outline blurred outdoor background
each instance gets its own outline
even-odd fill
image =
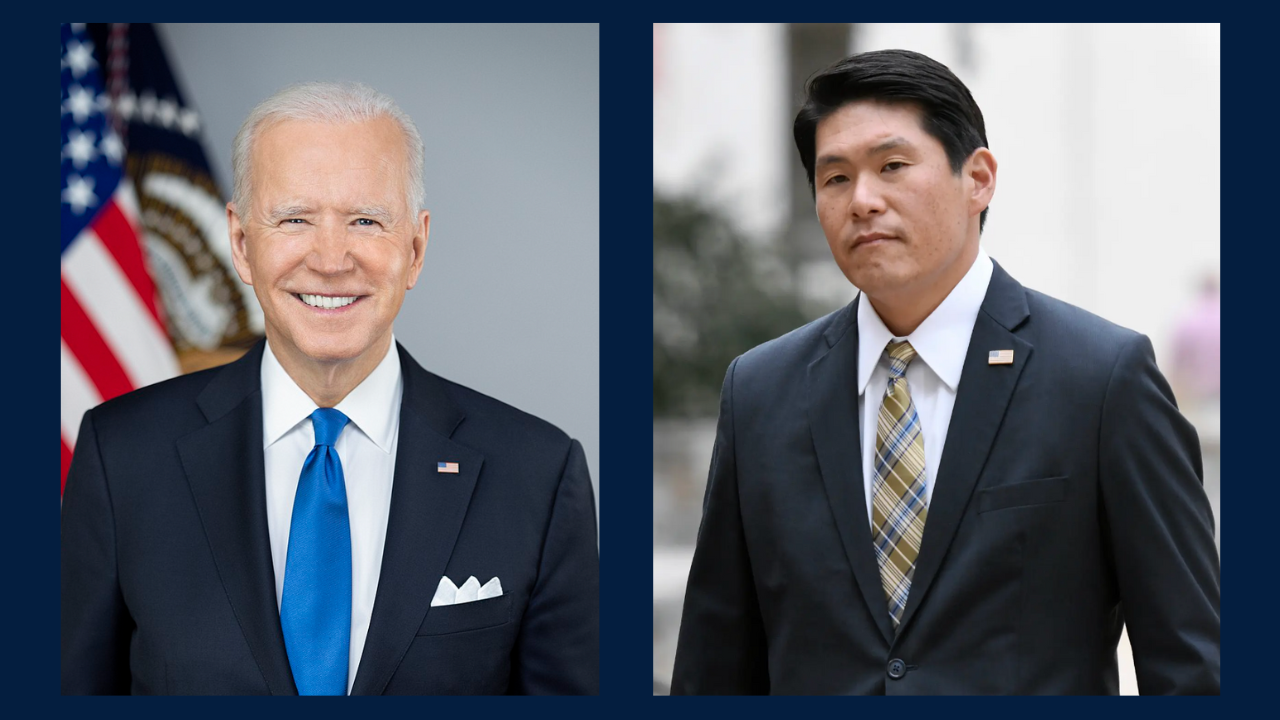
[[[856,294],[830,256],[792,139],[791,126],[807,78],[822,67],[855,52],[892,48],[917,50],[947,65],[966,83],[982,110],[1000,176],[981,245],[1019,282],[1148,335],[1185,415],[1197,426],[1203,446],[1206,490],[1219,520],[1219,160],[1219,25],[828,24],[655,24],[653,28],[654,330],[654,694],[668,693],[684,590],[700,516],[724,371],[736,355],[850,302]],[[1137,693],[1127,639],[1121,638],[1121,693]]]

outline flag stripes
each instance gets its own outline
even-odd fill
[[[79,428],[79,424],[84,412],[101,403],[104,397],[85,372],[83,365],[75,359],[64,339],[61,345],[61,431],[65,442],[72,446]]]
[[[63,280],[76,297],[93,298],[81,307],[98,330],[132,383],[136,387],[179,374],[177,360],[166,334],[112,255],[105,247],[100,235],[91,227],[82,232],[62,256]],[[91,362],[95,360],[77,354],[78,360]],[[138,243],[136,232],[133,243]]]
[[[179,369],[144,251],[137,198],[122,171],[121,143],[105,110],[110,107],[94,60],[84,51],[93,47],[81,25],[62,24],[62,187],[60,343],[61,395],[61,483],[64,489],[84,413],[98,404],[136,388],[178,375]]]
[[[82,373],[90,380],[100,398],[114,397],[132,389],[133,384],[114,354],[63,279],[61,286],[61,335],[63,346],[68,348],[71,364],[81,369]],[[78,428],[79,417],[64,419],[64,424]],[[62,377],[62,389],[65,396],[69,379],[65,371]],[[69,437],[74,448],[74,433]]]
[[[156,301],[155,287],[146,267],[137,233],[116,202],[112,202],[105,206],[94,224],[94,230],[106,250],[134,289],[134,293],[152,317],[157,327],[163,331],[164,327]]]

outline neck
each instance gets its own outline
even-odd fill
[[[301,354],[296,348],[272,345],[271,349],[287,374],[319,408],[333,408],[370,375],[390,350],[391,337],[390,333],[367,351],[354,359],[337,361],[318,361]]]
[[[955,262],[950,264],[937,275],[921,279],[909,287],[897,288],[888,293],[868,294],[867,299],[887,328],[897,337],[905,337],[911,334],[946,298],[964,277],[972,266],[978,254],[978,242],[972,242]]]

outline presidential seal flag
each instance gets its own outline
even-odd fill
[[[125,148],[106,111],[109,104],[92,44],[82,23],[61,25],[61,421],[62,485],[66,479],[83,412],[107,399],[178,374],[179,367],[140,240],[139,204],[131,184],[123,172]]]
[[[224,196],[217,188],[202,143],[203,124],[197,111],[182,92],[152,23],[89,23],[86,30],[104,66],[107,102],[118,132],[128,150],[125,171],[137,192],[144,245],[166,314],[172,340],[186,371],[202,365],[191,361],[192,356],[224,348],[247,348],[263,334],[261,310],[250,287],[240,282],[231,262]],[[226,355],[220,363],[234,358]]]

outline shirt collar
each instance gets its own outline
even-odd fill
[[[909,341],[920,359],[955,393],[958,386],[973,326],[984,299],[993,271],[993,262],[980,246],[975,260],[965,275],[936,309],[905,339]],[[888,343],[895,339],[864,295],[858,304],[859,355],[858,360],[858,386],[860,395],[864,393]]]
[[[390,454],[403,388],[401,364],[393,335],[385,356],[370,374],[336,406],[364,434],[383,451]],[[264,448],[270,446],[311,415],[318,406],[286,372],[272,351],[269,340],[264,350],[261,368],[264,427]]]

